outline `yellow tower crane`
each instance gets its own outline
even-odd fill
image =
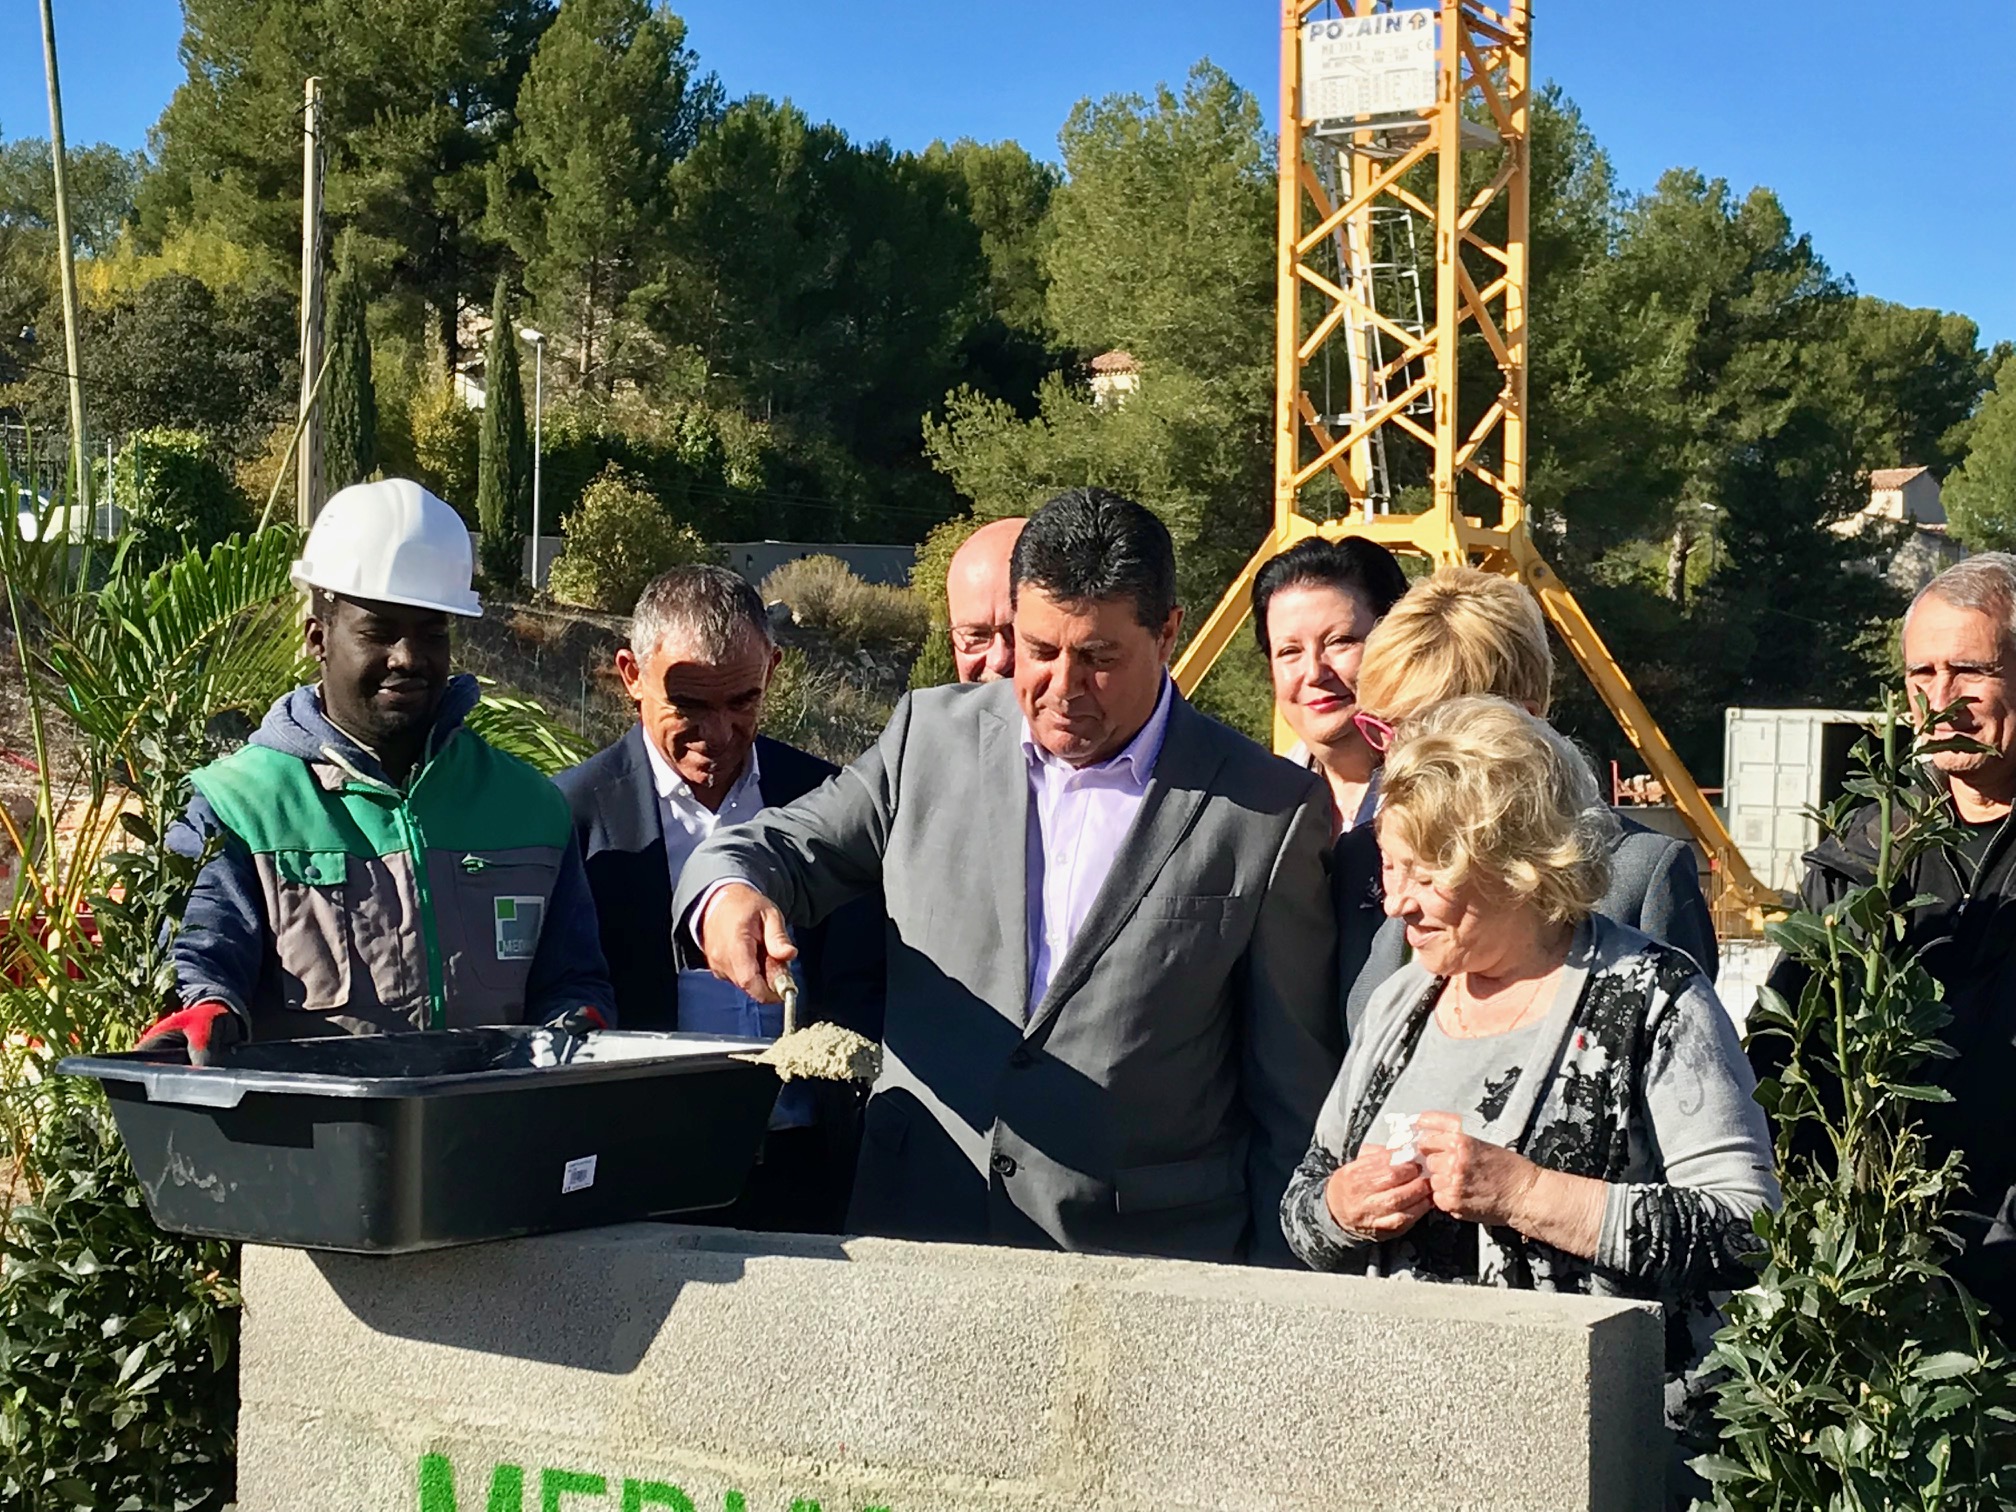
[[[1469,0],[1400,7],[1391,0],[1282,0],[1273,523],[1270,532],[1177,660],[1173,675],[1187,695],[1214,664],[1248,615],[1251,583],[1264,562],[1301,538],[1361,536],[1441,564],[1471,564],[1524,582],[1708,855],[1718,879],[1710,898],[1725,931],[1781,901],[1759,881],[1569,589],[1536,549],[1527,525],[1530,132],[1533,83],[1529,0],[1509,0],[1502,12]],[[1432,456],[1429,507],[1417,513],[1396,512],[1387,444],[1423,446]],[[1487,356],[1498,378],[1495,396],[1473,383],[1466,408],[1459,384],[1459,346],[1470,332],[1473,361]],[[1425,233],[1432,247],[1432,302],[1423,299],[1418,237]],[[1496,522],[1463,512],[1463,495],[1498,505]],[[1502,240],[1487,238],[1493,206],[1503,204]],[[1346,376],[1342,408],[1330,380],[1341,357]]]

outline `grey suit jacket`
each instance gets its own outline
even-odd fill
[[[1041,1002],[1030,1004],[1024,853],[1030,804],[1022,719],[1010,682],[919,691],[900,704],[876,746],[807,798],[710,837],[686,864],[673,907],[682,922],[711,883],[732,877],[755,882],[797,927],[880,885],[889,914],[884,1070],[872,1093],[849,1225],[857,1231],[906,1237],[1230,1260],[1248,1256],[1288,1263],[1277,1207],[1342,1058],[1333,960],[1335,932],[1325,881],[1328,804],[1318,781],[1176,699],[1142,810]]]
[[[1620,816],[1622,831],[1611,852],[1610,884],[1593,912],[1687,952],[1712,986],[1719,968],[1719,954],[1710,909],[1700,887],[1697,864],[1691,844]],[[1407,962],[1403,923],[1389,917],[1375,934],[1364,964],[1347,987],[1345,1013],[1347,1037],[1356,1035],[1374,990]]]

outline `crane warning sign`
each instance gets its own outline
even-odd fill
[[[1301,116],[1306,123],[1371,115],[1420,114],[1434,106],[1436,87],[1436,24],[1433,10],[1417,9],[1313,21],[1303,27]]]

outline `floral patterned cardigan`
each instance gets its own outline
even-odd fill
[[[1345,1233],[1329,1214],[1323,1191],[1329,1174],[1358,1155],[1394,1084],[1416,1050],[1444,983],[1412,961],[1378,987],[1319,1118],[1313,1143],[1282,1199],[1283,1232],[1297,1256],[1314,1269],[1659,1301],[1665,1305],[1669,1420],[1685,1415],[1686,1383],[1720,1324],[1719,1294],[1749,1283],[1753,1214],[1778,1200],[1768,1127],[1733,1025],[1689,956],[1606,918],[1594,915],[1578,927],[1544,1032],[1541,1063],[1519,1079],[1502,1126],[1523,1128],[1512,1147],[1545,1168],[1602,1179],[1608,1187],[1595,1258],[1581,1259],[1502,1226],[1484,1229],[1432,1212],[1396,1241],[1372,1242]]]

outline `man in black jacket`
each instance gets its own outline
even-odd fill
[[[1935,900],[1912,910],[1903,949],[1925,951],[1925,968],[1942,984],[1953,1017],[1944,1034],[1958,1055],[1927,1067],[1927,1077],[1953,1094],[1952,1102],[1919,1105],[1934,1161],[1957,1149],[1964,1158],[1967,1181],[1952,1228],[1964,1245],[1953,1271],[2002,1317],[2005,1333],[2016,1323],[2016,1058],[2016,845],[2009,822],[2016,793],[2016,555],[1983,552],[1947,570],[1920,592],[1905,617],[1902,640],[1908,694],[1934,712],[1965,701],[1942,727],[1993,750],[1939,753],[1926,776],[1944,790],[1963,835],[1956,852],[1926,853],[1899,887],[1898,901],[1925,895]],[[1808,855],[1802,897],[1806,907],[1819,911],[1876,875],[1877,815],[1872,804]],[[1788,1048],[1781,1036],[1756,1040],[1751,1054],[1761,1077],[1780,1072]],[[1806,983],[1805,969],[1781,957],[1768,984],[1793,1001]]]
[[[648,585],[635,608],[628,645],[617,653],[617,670],[639,710],[639,722],[614,744],[556,779],[572,810],[623,1028],[776,1037],[782,1010],[756,1001],[704,971],[678,972],[672,955],[670,906],[674,884],[690,853],[716,829],[802,797],[837,771],[829,762],[757,734],[766,691],[780,659],[762,602],[748,582],[723,567],[675,567]],[[819,1232],[837,1230],[845,1213],[858,1132],[858,1096],[850,1088],[799,1083],[781,1093],[763,1159],[743,1198],[721,1221],[748,1228]],[[876,899],[866,899],[796,938],[802,1021],[830,1020],[879,1040],[884,969],[884,919]]]

